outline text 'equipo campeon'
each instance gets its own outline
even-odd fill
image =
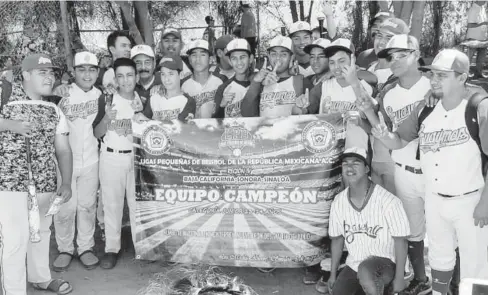
[[[317,190],[303,190],[298,188],[293,190],[226,190],[222,192],[215,189],[210,190],[198,189],[157,189],[155,201],[162,201],[170,204],[174,204],[177,202],[200,202],[205,201],[216,202],[220,200],[223,200],[230,203],[281,203],[286,204],[290,203],[303,204],[317,203]]]

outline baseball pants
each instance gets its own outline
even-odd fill
[[[97,191],[99,186],[98,162],[83,168],[74,168],[72,180],[72,198],[66,203],[61,206],[59,213],[54,216],[55,234],[59,252],[74,253],[75,219],[76,223],[78,254],[82,253],[93,248],[95,244],[94,239],[96,212]]]
[[[395,164],[394,178],[395,182],[396,194],[401,200],[409,222],[411,233],[408,241],[419,242],[424,240],[426,231],[425,204],[424,198],[425,194],[425,188],[422,174],[416,174],[406,170],[403,166],[401,167]]]
[[[106,241],[105,252],[110,253],[118,253],[121,247],[121,230],[123,214],[124,200],[124,196],[126,196],[129,209],[132,237],[134,245],[136,241],[135,236],[136,236],[135,217],[136,208],[135,189],[135,180],[133,158],[133,154],[121,154],[102,151],[100,158],[100,164],[99,168],[100,176],[101,192],[103,195],[103,206],[105,229],[105,235]]]
[[[0,282],[3,295],[26,295],[26,270],[27,272],[27,280],[32,283],[44,283],[51,280],[51,274],[49,265],[50,227],[52,223],[52,216],[46,217],[43,215],[48,211],[53,193],[42,193],[38,194],[39,207],[40,213],[40,231],[41,241],[38,243],[30,243],[29,238],[27,196],[27,192],[16,192],[0,191]]]
[[[465,278],[488,279],[488,227],[481,228],[474,225],[473,213],[475,208],[479,201],[481,194],[481,190],[464,196],[449,198],[441,197],[437,193],[429,192],[426,197],[426,206],[427,234],[429,238],[429,261],[433,270],[444,271],[450,271],[454,269],[456,260],[455,248],[459,246],[460,262],[460,275],[461,279]]]

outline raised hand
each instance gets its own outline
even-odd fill
[[[324,3],[323,13],[328,17],[333,15],[333,10],[331,5],[327,2]]]
[[[349,85],[354,85],[360,82],[357,76],[357,71],[356,67],[354,54],[351,54],[350,63],[349,65],[344,66],[342,70],[342,74]]]
[[[113,109],[115,108],[115,105],[111,104],[107,104],[106,109],[106,116],[111,120],[116,120],[117,110]]]
[[[272,71],[268,73],[262,83],[265,86],[271,85],[277,83],[279,79],[278,75],[277,74],[277,70],[280,66],[281,65],[278,59]]]
[[[106,94],[113,95],[118,92],[117,91],[117,90],[116,86],[110,83],[111,84],[109,84],[105,87],[104,92]]]
[[[71,85],[63,84],[60,85],[54,89],[53,94],[59,96],[63,97],[67,97],[69,96],[69,92],[72,87]]]
[[[306,108],[310,105],[309,94],[309,90],[310,89],[306,88],[305,93],[296,98],[296,106],[300,108],[301,109]]]
[[[426,106],[430,107],[434,107],[436,105],[439,100],[439,99],[433,96],[431,90],[430,90],[425,94],[424,99]]]
[[[150,121],[149,120],[145,115],[140,112],[134,114],[133,119],[136,123],[141,123],[146,121]]]
[[[385,121],[383,114],[380,111],[378,115],[380,123],[379,124],[372,127],[371,131],[373,136],[379,139],[386,137],[388,133],[388,128]]]
[[[8,120],[6,126],[7,124],[7,129],[15,133],[20,134],[28,138],[32,137],[32,132],[34,128],[34,127],[33,123],[16,120]]]
[[[231,87],[233,86],[229,86],[224,90],[223,94],[223,98],[221,102],[220,107],[225,107],[231,103],[234,99],[236,95],[234,92],[231,92]]]
[[[267,69],[267,59],[265,59],[262,67],[260,71],[253,77],[253,81],[257,83],[262,83],[264,79],[265,79],[269,72]]]

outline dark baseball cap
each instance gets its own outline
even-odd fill
[[[180,56],[171,56],[169,57],[164,57],[160,60],[159,67],[161,70],[163,67],[173,70],[182,71],[183,69],[183,62]]]
[[[234,39],[234,36],[230,35],[224,35],[217,39],[217,40],[214,45],[214,49],[216,50],[219,49],[224,50],[229,43]]]
[[[45,69],[43,68],[59,69],[58,67],[54,66],[51,59],[48,55],[44,54],[33,54],[26,56],[23,60],[21,66],[22,71],[29,71],[35,69]]]
[[[375,22],[378,21],[382,22],[387,19],[390,18],[394,17],[394,14],[390,12],[378,12],[374,17],[369,23],[369,27],[372,27]]]
[[[172,35],[178,39],[182,40],[181,39],[181,32],[176,29],[172,28],[168,28],[164,30],[162,34],[162,39],[169,35]]]

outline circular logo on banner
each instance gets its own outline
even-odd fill
[[[329,123],[325,121],[315,121],[306,125],[302,132],[302,142],[307,150],[313,153],[323,153],[331,150],[335,142],[336,134],[334,127]]]
[[[169,150],[171,144],[171,140],[168,135],[166,131],[160,125],[154,125],[147,128],[144,132],[141,139],[143,149],[148,153],[155,156],[161,155],[165,153],[165,152]]]
[[[246,147],[255,147],[255,141],[251,132],[250,132],[245,128],[241,126],[231,126],[233,127],[226,128],[224,132],[221,137],[219,145],[220,148],[229,148],[232,152],[233,157],[240,157],[242,154],[242,150]]]

